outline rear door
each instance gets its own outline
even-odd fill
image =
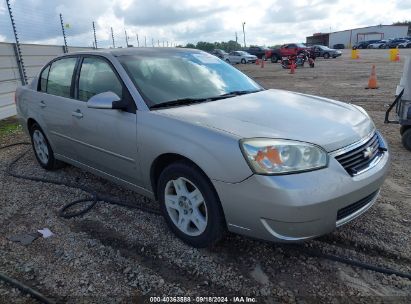
[[[42,123],[41,127],[43,128],[47,135],[55,153],[74,159],[76,155],[72,140],[74,132],[73,119],[72,113],[73,109],[72,103],[73,101],[73,82],[74,72],[79,58],[74,56],[72,57],[66,57],[54,61],[47,67],[43,71],[40,78],[40,94],[38,104]]]
[[[133,184],[138,184],[139,178],[139,173],[136,162],[137,152],[137,132],[136,107],[133,99],[111,64],[106,58],[99,56],[85,56],[80,63],[76,80],[76,95],[77,103],[75,111],[81,116],[77,119],[77,125],[74,136],[77,142],[78,160],[82,163],[97,170]],[[108,91],[113,92],[129,104],[126,110],[103,109],[87,108],[87,101],[94,95]]]

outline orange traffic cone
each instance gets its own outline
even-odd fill
[[[261,68],[264,68],[264,60],[262,58],[261,63]]]
[[[256,61],[256,65],[259,65],[259,58],[257,58]]]
[[[399,51],[399,49],[396,53],[395,60],[393,60],[397,62],[400,61]]]
[[[378,89],[377,80],[376,72],[376,68],[374,64],[372,67],[371,74],[369,78],[368,85],[366,88],[367,89]]]
[[[291,62],[290,69],[290,73],[288,74],[295,74],[295,65],[293,59]]]

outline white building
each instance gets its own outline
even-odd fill
[[[376,26],[372,26],[328,33],[316,33],[309,37],[306,37],[307,44],[319,44],[328,46],[332,47],[336,44],[344,44],[345,48],[349,48],[358,42],[377,39],[388,39],[392,38],[407,37],[409,29],[407,25],[403,26],[397,25],[378,25]]]

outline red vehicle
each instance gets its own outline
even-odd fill
[[[289,43],[291,44],[286,44],[282,45],[279,49],[276,49],[272,50],[271,59],[272,63],[277,63],[282,57],[295,56],[304,51],[309,50],[305,45],[298,43]]]

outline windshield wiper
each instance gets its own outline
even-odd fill
[[[176,106],[193,104],[202,102],[211,101],[228,98],[236,96],[241,95],[258,92],[263,90],[264,89],[260,89],[258,90],[243,90],[233,91],[216,96],[212,97],[202,98],[183,98],[164,102],[150,106],[150,109],[161,108]]]
[[[210,98],[183,98],[179,99],[173,100],[163,102],[158,104],[153,104],[155,105],[150,106],[150,109],[168,107],[182,105],[186,105],[196,103],[210,100]]]
[[[263,91],[263,89],[259,89],[257,90],[241,90],[233,91],[220,95],[214,98],[223,98],[242,95]]]

